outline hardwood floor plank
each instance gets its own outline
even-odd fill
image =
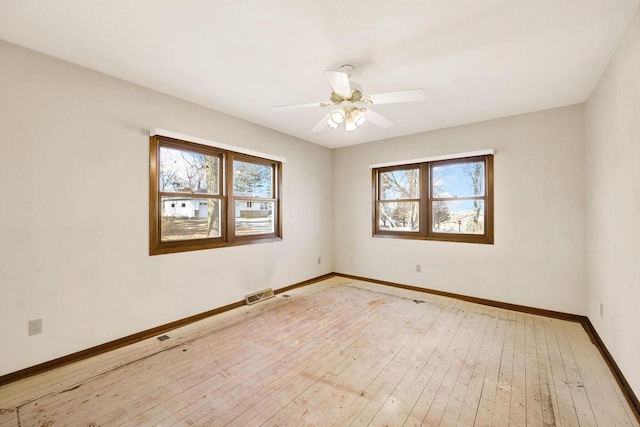
[[[412,364],[419,356],[420,350],[424,351],[424,347],[418,344],[424,343],[425,335],[428,330],[420,330],[423,328],[417,328],[415,334],[410,335],[402,347],[398,346],[394,357],[389,363],[373,380],[365,389],[365,396],[369,396],[369,401],[364,405],[359,405],[353,409],[360,408],[359,414],[357,411],[345,411],[340,418],[339,417],[334,425],[341,425],[341,422],[348,420],[355,416],[354,423],[358,425],[366,425],[370,423],[375,423],[375,417],[381,410],[388,400],[393,410],[397,407],[398,402],[397,397],[392,395],[400,382],[409,372],[413,372]],[[419,362],[417,368],[421,370],[429,360],[425,357],[426,360]],[[423,315],[427,312],[423,309]],[[386,415],[391,415],[389,411]]]
[[[452,311],[453,316],[449,316],[446,325],[446,332],[443,337],[438,343],[427,362],[428,366],[434,368],[429,380],[420,392],[418,397],[407,418],[404,425],[422,425],[438,395],[438,392],[445,378],[450,366],[454,353],[452,343],[465,319],[467,316],[467,312],[464,308],[465,304],[461,303],[455,305]]]
[[[527,395],[526,388],[526,356],[525,333],[525,315],[522,313],[515,313],[515,322],[513,358],[513,369],[511,387],[510,407],[508,425],[511,427],[521,427],[526,425],[526,399]]]
[[[625,398],[621,394],[620,389],[605,361],[599,355],[599,351],[582,332],[581,328],[577,328],[573,325],[558,325],[557,331],[562,334],[565,341],[570,349],[572,354],[595,418],[598,425],[625,426],[639,426],[638,420],[624,407],[629,408]]]
[[[505,317],[502,318],[506,325],[506,330],[503,342],[495,401],[495,408],[492,420],[492,425],[497,426],[509,426],[511,404],[513,368],[515,340],[516,322],[516,312],[507,312]]]
[[[457,421],[457,425],[470,426],[474,425],[481,399],[482,391],[489,362],[489,358],[495,335],[498,330],[499,310],[493,307],[489,307],[485,309],[487,325],[481,344],[478,356],[472,368],[472,372],[464,398],[463,404]]]
[[[470,307],[474,314],[471,337],[467,337],[467,340],[470,344],[467,353],[458,352],[456,358],[450,368],[451,372],[459,371],[453,389],[449,394],[450,396],[446,403],[442,417],[439,423],[441,425],[455,425],[459,419],[464,407],[468,394],[474,369],[477,362],[481,348],[492,320],[491,312],[485,307],[480,307],[470,304]],[[441,392],[446,393],[447,388],[439,390]],[[427,414],[427,423],[429,418],[429,414]],[[446,380],[442,384],[446,384]]]
[[[0,387],[0,412],[0,427],[105,425],[110,426],[201,425],[278,426],[422,426],[619,426],[640,427],[607,365],[580,324],[510,311],[445,297],[371,283],[334,278],[289,292],[290,298],[280,296],[253,306],[248,306],[172,331],[170,341],[151,340]]]
[[[262,400],[280,388],[285,386],[294,387],[299,384],[300,380],[294,384],[285,380],[300,373],[297,370],[284,374],[278,372],[271,376],[261,377],[258,381],[251,386],[256,389],[255,393],[249,394],[253,400],[257,399]],[[370,314],[373,309],[379,306],[382,301],[375,295],[368,295],[368,299],[361,297],[349,303],[356,305],[360,303],[361,307],[358,311],[359,315],[365,318]],[[302,366],[306,363],[310,365],[317,365],[317,363],[309,363],[309,358],[316,360],[322,353],[313,352],[317,347],[311,346],[308,353],[301,352],[299,355],[300,361],[292,361],[288,366]],[[247,422],[258,409],[252,407],[247,411],[243,411],[238,419],[233,422],[240,423]],[[215,414],[209,414],[197,421],[200,423],[205,423],[213,420]],[[314,342],[320,343],[325,341],[321,334]],[[307,377],[313,377],[316,373],[312,371],[307,373]],[[361,323],[366,327],[369,322],[365,321]],[[332,330],[339,330],[345,328],[337,328],[333,327]],[[265,411],[260,411],[264,417]],[[289,369],[286,365],[282,369]],[[327,357],[332,355],[327,352]],[[220,419],[216,418],[217,422]]]
[[[565,337],[558,337],[556,330],[556,326],[562,323],[556,319],[551,319],[545,318],[544,325],[546,335],[550,361],[551,372],[554,379],[555,389],[555,393],[557,398],[558,414],[557,420],[559,425],[564,426],[578,426],[579,424],[565,369],[564,362],[558,341]]]
[[[13,408],[9,409],[4,409],[0,408],[0,427],[19,427],[17,409]]]
[[[408,298],[400,298],[393,295],[385,294],[392,298],[393,303],[386,306],[387,310],[376,319],[372,321],[368,320],[369,325],[361,340],[357,341],[352,347],[354,353],[353,358],[359,363],[353,363],[346,369],[338,375],[331,379],[331,383],[342,385],[337,390],[337,398],[329,400],[324,399],[314,406],[314,411],[309,414],[308,419],[312,420],[322,413],[322,419],[324,423],[342,425],[344,418],[350,419],[357,414],[361,407],[376,393],[377,387],[375,380],[399,354],[399,349],[405,345],[411,337],[411,330],[407,328],[424,315],[425,311]],[[371,356],[366,359],[362,358],[363,353]]]
[[[447,357],[450,361],[447,371],[439,388],[436,396],[429,409],[422,424],[433,425],[440,425],[448,407],[451,409],[452,417],[457,418],[455,415],[462,404],[462,397],[454,395],[454,391],[475,336],[478,335],[477,327],[482,328],[483,322],[487,320],[487,316],[485,316],[485,307],[481,311],[477,311],[478,307],[471,304],[466,304],[468,314],[454,337],[449,353]],[[465,385],[461,384],[458,388],[459,394],[464,394]]]
[[[558,339],[558,346],[561,353],[565,370],[567,384],[570,390],[579,425],[582,426],[595,426],[599,424],[596,421],[590,401],[585,389],[584,384],[577,365],[570,344],[563,339]]]
[[[526,403],[526,421],[527,425],[543,425],[543,419],[542,402],[540,380],[539,368],[537,364],[537,354],[534,323],[534,315],[525,315],[525,329],[524,333],[525,345],[525,383],[526,395],[525,399]]]
[[[323,358],[330,358],[330,354],[322,352],[310,355],[310,350],[320,343],[323,333],[341,334],[335,337],[343,345],[349,337],[344,333],[349,333],[349,329],[336,328],[334,324],[342,324],[350,311],[345,305],[344,315],[332,317],[333,322],[320,329],[311,324],[305,329],[299,329],[297,335],[283,334],[284,329],[280,330],[274,327],[271,339],[279,342],[296,343],[295,351],[291,351],[283,358],[282,352],[275,348],[273,354],[267,358],[239,357],[245,362],[228,367],[225,371],[228,375],[215,391],[218,397],[206,405],[202,402],[198,405],[191,405],[162,421],[167,424],[177,424],[181,422],[194,421],[205,423],[208,418],[219,420],[227,418],[233,419],[234,411],[244,413],[249,402],[253,405],[271,392],[271,388],[285,383],[299,375],[305,365],[314,366]],[[238,383],[244,386],[240,393],[237,389]],[[305,336],[313,338],[310,342]],[[226,415],[220,418],[220,412]],[[209,408],[215,406],[215,411]],[[351,334],[358,334],[357,330]]]
[[[440,311],[434,312],[429,319],[429,327],[418,338],[409,356],[408,365],[414,360],[412,368],[408,370],[398,383],[391,383],[391,387],[386,387],[386,400],[370,422],[374,425],[403,425],[416,403],[417,398],[428,382],[434,371],[434,367],[428,364],[430,358],[447,333],[447,319],[451,318],[451,307]],[[447,311],[447,317],[443,316]],[[395,388],[391,389],[395,384]]]
[[[485,374],[480,400],[474,424],[478,426],[490,426],[495,409],[496,395],[499,379],[500,364],[504,345],[506,330],[506,318],[508,314],[506,310],[499,310],[496,330],[490,350],[489,360]]]
[[[352,333],[350,339],[338,348],[325,355],[326,364],[314,363],[314,369],[308,369],[301,373],[306,380],[292,388],[290,383],[284,382],[273,382],[267,385],[269,393],[263,395],[261,400],[271,401],[276,395],[281,398],[289,399],[282,412],[275,420],[286,419],[291,415],[298,416],[300,407],[295,401],[312,403],[307,400],[313,390],[327,391],[346,390],[348,386],[344,384],[340,385],[336,378],[346,375],[348,368],[356,363],[358,354],[351,349],[359,344],[362,330],[367,327],[366,322],[362,322]],[[251,415],[255,415],[255,410],[253,414],[242,414],[245,420]],[[343,369],[334,369],[335,364],[340,365]],[[333,375],[331,371],[339,371],[339,375]],[[234,421],[242,421],[242,418],[238,419],[234,418]],[[321,397],[321,402],[326,400]],[[272,412],[271,417],[276,416]],[[348,362],[346,367],[344,361]]]
[[[551,369],[547,340],[544,327],[544,318],[538,316],[534,316],[534,323],[536,339],[536,345],[538,360],[539,376],[541,391],[541,397],[543,416],[543,422],[545,426],[555,426],[559,418],[557,398],[554,380]]]

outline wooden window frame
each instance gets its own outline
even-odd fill
[[[471,243],[494,244],[494,224],[493,175],[493,154],[450,159],[381,167],[372,169],[372,236],[378,238],[385,238],[441,241]],[[419,168],[420,190],[419,199],[393,199],[393,201],[419,201],[419,231],[396,231],[379,229],[379,203],[392,199],[381,199],[380,178],[380,173],[411,169]],[[434,197],[433,188],[431,177],[431,171],[434,166],[439,166],[464,163],[484,162],[485,184],[485,196],[451,197]],[[432,231],[432,211],[431,207],[434,201],[468,200],[483,200],[485,208],[484,219],[484,234],[449,233],[437,232]]]
[[[149,158],[149,255],[156,255],[241,245],[282,241],[282,163],[277,161],[249,155],[160,135],[150,136]],[[250,163],[268,166],[273,169],[272,178],[272,198],[257,198],[239,197],[240,200],[246,200],[258,202],[274,202],[274,232],[254,235],[235,236],[235,203],[236,197],[233,193],[233,165],[234,159]],[[178,192],[161,192],[159,186],[160,171],[159,167],[161,147],[168,147],[212,156],[220,158],[219,194],[182,193]],[[220,236],[206,238],[162,241],[161,236],[161,197],[166,196],[182,196],[187,196],[191,198],[214,199],[220,200],[220,219],[221,225]]]
[[[233,244],[245,244],[260,243],[281,240],[281,225],[280,216],[281,218],[280,203],[281,198],[279,195],[281,184],[281,163],[276,161],[261,158],[244,154],[229,152],[228,162],[229,166],[226,170],[227,174],[228,192],[230,196],[230,200],[228,204],[228,215],[227,213],[229,235],[233,237]],[[273,171],[272,178],[272,193],[274,197],[269,198],[263,197],[254,197],[236,196],[233,192],[233,164],[235,160],[249,163],[272,167]],[[254,203],[267,202],[274,202],[274,233],[267,234],[240,236],[235,236],[235,201],[256,202]]]

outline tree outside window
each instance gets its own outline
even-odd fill
[[[374,189],[374,216],[373,233],[375,237],[383,237],[454,241],[476,243],[493,243],[493,155],[485,155],[474,157],[373,169]]]
[[[280,189],[281,163],[193,143],[155,135],[150,141],[150,255],[210,248],[241,244],[268,242],[281,239],[279,187]],[[269,207],[261,210],[262,205]]]

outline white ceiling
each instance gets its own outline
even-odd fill
[[[332,148],[583,102],[588,97],[636,11],[640,0],[323,0],[108,0],[58,0],[52,1],[0,0],[0,38],[53,56],[236,116],[278,131]],[[365,94],[424,87],[425,102],[375,106],[374,110],[397,123],[386,130],[367,123],[354,132],[327,129],[316,134],[309,131],[327,113],[322,107],[272,112],[270,106],[328,100],[331,89],[322,71],[347,63],[357,67],[351,78],[363,85]]]

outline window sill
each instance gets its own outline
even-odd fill
[[[494,244],[493,236],[476,236],[452,234],[445,234],[443,233],[436,236],[425,236],[413,234],[409,232],[404,233],[381,233],[373,234],[373,238],[401,239],[410,240],[422,240],[441,241],[463,243],[486,244]]]
[[[231,242],[217,241],[187,241],[164,243],[155,248],[150,248],[149,254],[150,256],[167,254],[192,251],[212,249],[244,245],[266,243],[282,241],[282,238],[274,235],[264,235],[258,237],[254,236],[240,237]]]

